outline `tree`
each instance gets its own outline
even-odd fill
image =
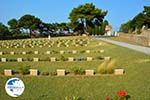
[[[9,33],[8,26],[7,28],[4,24],[0,23],[0,38],[3,39],[4,38],[5,39],[11,36],[10,31]]]
[[[145,16],[145,20],[144,23],[149,29],[150,27],[150,6],[144,6],[144,11],[143,12]]]
[[[21,33],[20,30],[20,28],[18,26],[19,22],[18,24],[18,20],[14,19],[12,19],[8,21],[8,23],[10,31],[13,35],[17,35]]]
[[[73,9],[70,14],[69,17],[69,18],[71,21],[71,25],[74,30],[80,32],[81,34],[85,33],[89,33],[89,32],[91,31],[88,31],[96,25],[100,25],[98,26],[102,25],[103,20],[107,13],[107,11],[102,11],[102,10],[95,7],[96,6],[91,3],[86,3],[86,4],[78,6],[78,7]]]
[[[35,17],[36,16],[29,15],[26,15],[22,16],[19,20],[19,27],[21,28],[25,28],[23,29],[29,30],[30,36],[31,37],[35,32],[34,31],[39,29],[40,25],[42,22],[40,19]]]
[[[120,31],[125,32],[127,32],[132,33],[134,30],[134,33],[138,33],[139,35],[141,28],[144,26],[148,26],[146,27],[150,28],[150,6],[145,6],[143,12],[141,12],[135,16],[132,20],[130,20],[127,22],[121,25],[120,30]]]

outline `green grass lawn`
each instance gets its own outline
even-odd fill
[[[43,53],[48,50],[57,50],[55,51],[64,50],[75,50],[79,51],[86,50],[91,50],[90,54],[82,53],[73,54],[67,53],[62,55],[66,57],[72,56],[75,57],[89,56],[93,57],[104,56],[109,56],[117,61],[116,66],[118,68],[125,68],[125,74],[121,76],[110,75],[90,76],[64,76],[60,77],[56,76],[43,76],[41,75],[36,77],[17,75],[11,77],[17,77],[21,78],[24,82],[26,87],[24,92],[21,96],[17,98],[13,98],[7,95],[4,88],[6,82],[10,77],[3,76],[1,73],[0,78],[0,100],[65,100],[65,96],[77,96],[83,98],[83,100],[105,100],[105,96],[115,97],[118,90],[123,89],[132,97],[128,100],[150,100],[150,79],[149,81],[150,73],[150,55],[146,55],[142,53],[138,52],[125,48],[110,44],[105,43],[97,40],[92,39],[87,47],[83,46],[76,47],[72,46],[67,48],[68,47],[56,47],[30,48],[26,49],[20,48],[21,49],[9,48],[0,48],[0,51],[34,51],[38,50],[41,54],[37,55],[33,54],[29,55],[0,55],[0,57],[13,58],[22,57],[47,57],[51,56],[60,57],[59,53],[55,54],[45,55]],[[55,71],[59,68],[63,68],[72,72],[72,68],[77,67],[81,67],[84,69],[92,69],[96,70],[99,64],[103,63],[103,60],[95,60],[91,61],[67,62],[68,61],[50,62],[8,62],[4,63],[0,62],[0,72],[2,73],[4,69],[9,68],[14,70],[18,70],[22,67],[31,66],[31,68],[36,68],[42,72],[46,71],[51,72]],[[103,53],[95,53],[94,51],[100,50],[103,49],[106,51]],[[102,42],[102,46],[98,46],[98,42]]]

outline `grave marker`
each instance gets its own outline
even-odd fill
[[[6,62],[6,58],[1,58],[1,62]]]
[[[39,60],[39,58],[33,58],[34,63],[35,62],[38,62]]]
[[[72,57],[68,57],[68,61],[72,62],[73,60],[74,62],[74,58]]]
[[[94,75],[94,70],[85,70],[85,75],[92,75],[90,76]]]
[[[65,70],[63,69],[57,69],[57,76],[64,76],[65,74]]]
[[[123,75],[124,73],[124,69],[115,69],[114,72],[115,75]]]
[[[4,71],[4,75],[7,76],[11,76],[12,74],[12,70],[10,69],[5,69]]]
[[[22,62],[22,58],[17,58],[18,63],[19,62]]]
[[[38,70],[36,69],[30,69],[30,75],[33,76],[37,76],[38,74]]]

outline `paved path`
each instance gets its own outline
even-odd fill
[[[95,38],[99,40],[100,40],[111,43],[117,45],[131,49],[133,49],[133,50],[141,52],[146,54],[150,54],[150,48],[148,47],[146,47],[135,45],[122,42],[118,42],[118,41],[111,40],[104,38]]]

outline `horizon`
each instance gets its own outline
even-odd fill
[[[39,18],[44,22],[48,23],[52,23],[59,22],[57,23],[64,22],[69,22],[69,14],[73,8],[77,7],[82,4],[89,3],[93,3],[96,7],[97,8],[108,11],[108,13],[105,17],[105,18],[112,26],[114,31],[118,31],[120,27],[121,24],[126,22],[134,17],[139,13],[143,11],[144,7],[143,9],[144,6],[149,6],[150,4],[150,2],[147,0],[144,1],[142,0],[127,1],[123,0],[124,1],[117,0],[113,1],[113,0],[106,1],[102,0],[81,0],[83,1],[78,0],[74,0],[70,1],[66,0],[60,1],[57,0],[53,1],[45,0],[44,2],[41,0],[39,0],[37,3],[36,1],[32,0],[33,1],[27,0],[28,1],[12,0],[14,1],[4,0],[6,1],[1,1],[0,12],[2,12],[2,16],[0,16],[0,22],[1,22],[6,25],[9,20],[13,18],[19,19],[22,16],[26,14],[30,14],[35,16]]]

